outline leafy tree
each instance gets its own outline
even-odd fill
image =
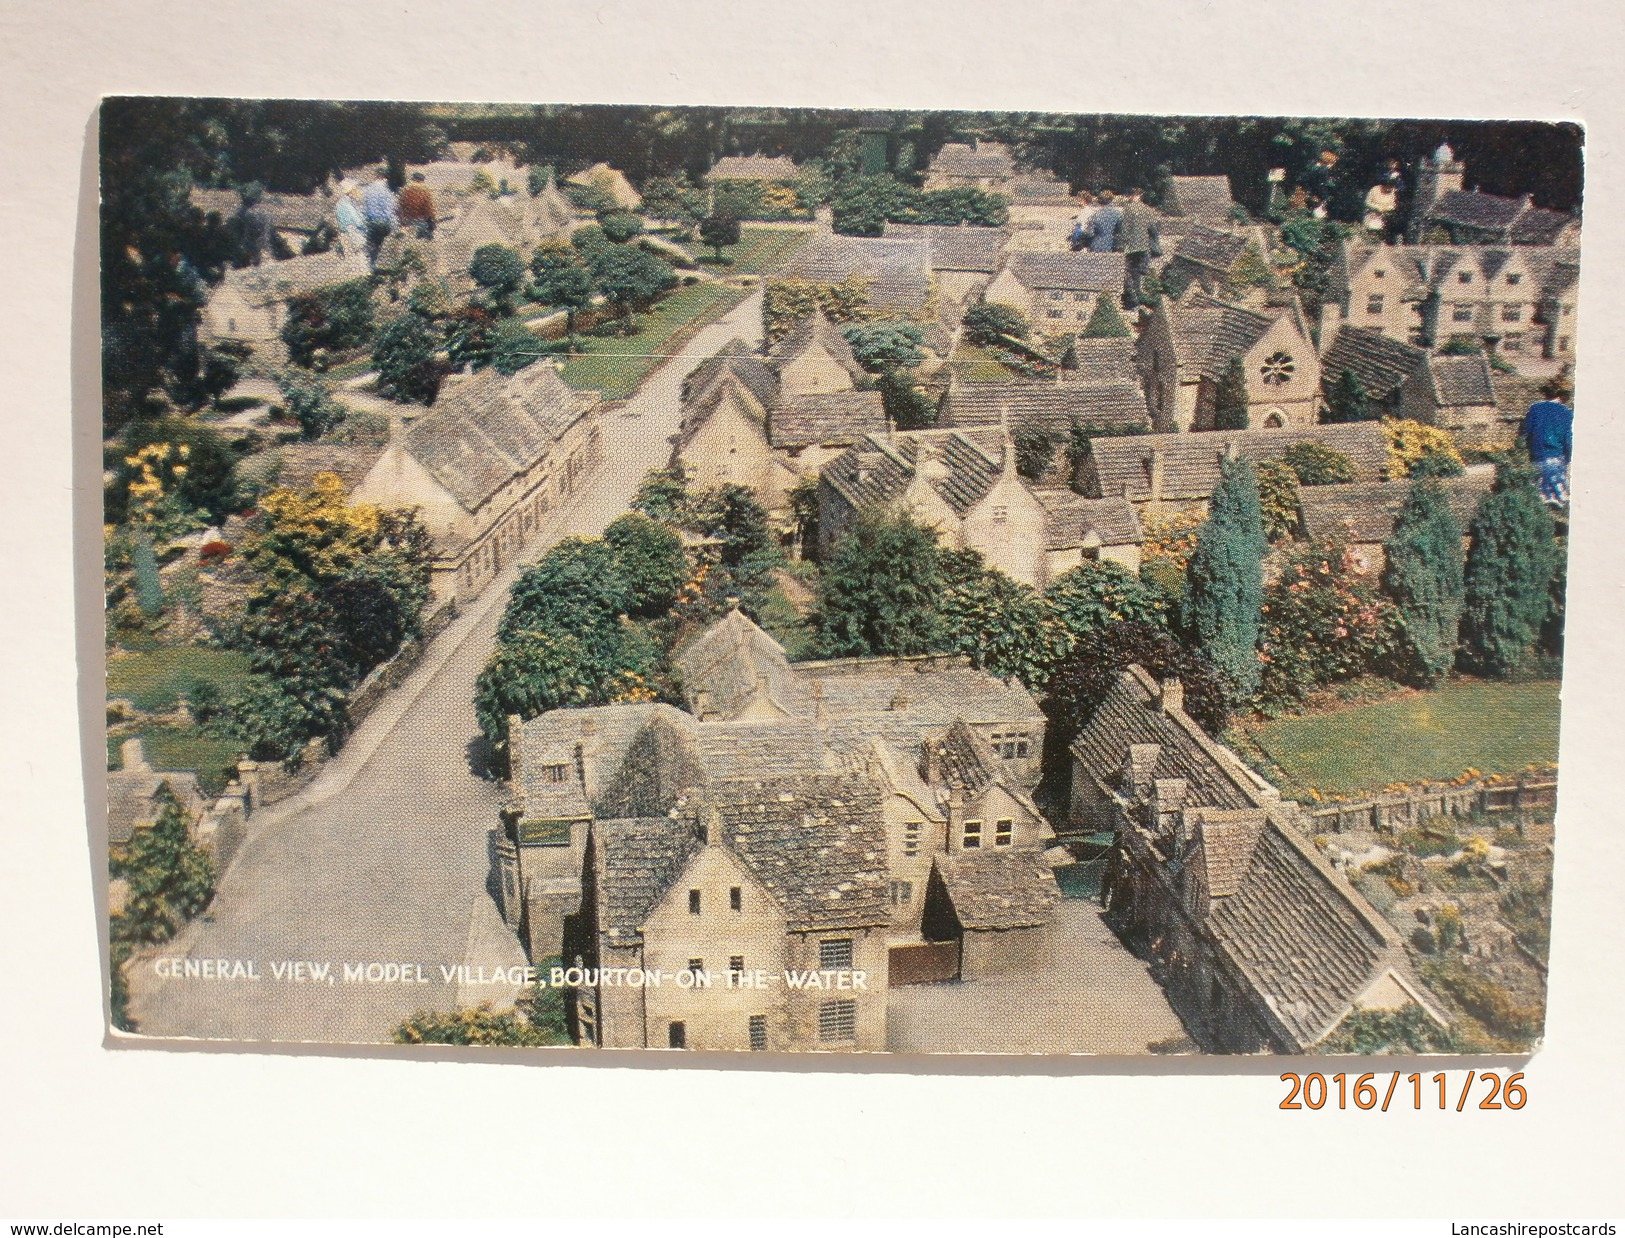
[[[1249,425],[1249,405],[1245,372],[1241,357],[1233,357],[1221,375],[1216,386],[1214,401],[1214,429],[1219,430],[1246,430]]]
[[[345,352],[366,346],[372,338],[374,329],[374,309],[370,279],[358,278],[292,296],[287,301],[287,318],[280,332],[292,362],[308,368],[316,364],[320,355]]]
[[[722,563],[731,568],[737,568],[747,560],[774,547],[774,538],[765,510],[748,488],[730,484],[692,495],[687,516],[694,532],[721,540],[722,546]]]
[[[579,209],[596,215],[614,210],[618,205],[612,194],[605,189],[595,185],[579,185],[567,183],[561,187],[567,198]]]
[[[1021,477],[1034,481],[1042,479],[1052,465],[1059,442],[1055,435],[1044,431],[1019,431],[1013,437],[1017,472]]]
[[[715,258],[720,262],[723,260],[722,249],[739,243],[741,232],[740,223],[737,218],[724,214],[712,214],[699,222],[699,234],[702,241],[713,248]]]
[[[898,369],[882,373],[875,381],[875,387],[881,394],[885,414],[898,429],[907,430],[928,428],[937,422],[937,405],[926,390],[917,384],[914,374],[910,371]]]
[[[1008,198],[972,186],[922,192],[911,202],[908,193],[899,195],[900,201],[894,206],[891,218],[898,222],[913,222],[948,225],[967,224],[992,227],[1003,227],[1009,222]]]
[[[540,354],[539,339],[520,318],[505,318],[497,323],[490,333],[490,365],[500,373],[510,376],[533,363]]]
[[[598,686],[582,639],[563,631],[524,630],[502,640],[475,683],[475,713],[481,732],[498,751],[506,751],[509,715],[517,715],[527,720],[554,708],[595,703]]]
[[[939,552],[946,585],[939,600],[944,648],[968,656],[973,664],[1003,678],[1014,676],[1030,687],[1040,686],[1070,643],[1041,596],[1033,589],[983,565],[980,553],[968,551]]]
[[[279,760],[289,767],[296,767],[303,745],[310,739],[336,730],[341,717],[336,708],[336,701],[320,702],[327,707],[316,711],[289,686],[266,674],[250,674],[241,689],[228,703],[225,715],[227,733],[241,744],[250,756],[259,760]]]
[[[1072,641],[1117,623],[1145,623],[1160,627],[1167,626],[1166,601],[1120,564],[1105,560],[1093,560],[1064,572],[1045,590],[1044,597],[1060,626]]]
[[[935,532],[914,522],[910,516],[870,514],[862,517],[836,541],[821,575],[819,589],[823,644],[832,656],[909,655],[932,651],[941,641],[941,621],[938,609],[940,569]]]
[[[391,657],[400,647],[408,631],[408,617],[401,599],[383,575],[359,569],[320,589],[319,597],[330,612],[336,652],[358,678]]]
[[[1223,730],[1228,718],[1227,685],[1212,665],[1173,638],[1160,625],[1135,619],[1089,629],[1075,640],[1070,651],[1050,675],[1042,705],[1056,732],[1056,739],[1063,752],[1095,712],[1129,665],[1139,665],[1157,679],[1178,678],[1184,687],[1184,710],[1210,734],[1217,735]]]
[[[454,309],[446,316],[442,327],[447,364],[450,370],[457,371],[466,368],[483,369],[491,362],[493,354],[493,333],[498,323],[502,321],[497,308],[483,303],[480,298]]]
[[[113,922],[113,937],[131,945],[150,945],[170,940],[184,923],[199,913],[213,896],[215,871],[211,856],[191,843],[185,809],[167,782],[161,784],[155,798],[160,810],[153,826],[135,831],[122,853],[114,852],[109,865],[112,877],[124,880],[130,887],[124,910]]]
[[[537,165],[530,168],[527,175],[527,190],[531,197],[539,196],[546,188],[550,180],[554,180],[555,170],[551,165]]]
[[[1104,293],[1098,297],[1092,316],[1081,334],[1086,338],[1126,338],[1132,336],[1132,331],[1124,320],[1112,298]],[[1074,365],[1075,369],[1076,351],[1073,347]]]
[[[1461,543],[1462,531],[1443,488],[1436,480],[1422,479],[1414,483],[1399,514],[1392,539],[1387,544],[1383,587],[1396,604],[1403,623],[1404,640],[1416,678],[1426,685],[1442,680],[1454,663],[1465,596]]]
[[[318,439],[336,427],[345,418],[345,409],[333,399],[328,385],[319,378],[289,369],[277,374],[276,381],[283,398],[286,410],[298,422],[303,437],[307,440]]]
[[[1440,355],[1455,356],[1472,356],[1481,355],[1483,351],[1483,344],[1476,338],[1469,335],[1453,335],[1437,348]]]
[[[1292,538],[1298,531],[1300,519],[1299,508],[1298,477],[1289,464],[1278,460],[1265,460],[1256,464],[1263,524],[1267,538],[1272,543]]]
[[[668,528],[640,513],[629,513],[612,522],[605,531],[604,540],[614,549],[621,572],[627,584],[631,615],[655,617],[668,612],[675,603],[678,591],[688,577],[688,562],[680,538]]]
[[[592,276],[586,268],[575,261],[559,264],[539,265],[543,251],[538,250],[534,293],[541,302],[566,310],[566,334],[573,338],[575,331],[575,317],[580,310],[590,307],[597,292]]]
[[[644,228],[644,221],[637,213],[623,209],[616,209],[601,213],[598,218],[599,225],[603,230],[606,239],[615,244],[623,244],[641,233]]]
[[[1461,628],[1461,660],[1468,671],[1502,677],[1511,671],[1533,644],[1550,607],[1549,586],[1558,562],[1553,520],[1534,485],[1530,471],[1522,465],[1505,463],[1498,466],[1494,490],[1482,500],[1470,527],[1470,543],[1464,573],[1464,605]]]
[[[641,188],[643,213],[650,219],[667,219],[675,221],[682,229],[691,230],[700,223],[706,212],[706,197],[703,191],[696,188],[684,177],[656,176],[648,179]]]
[[[996,344],[1006,337],[1025,339],[1029,331],[1027,320],[1015,307],[999,303],[983,302],[972,306],[966,311],[963,320],[967,338],[974,344]]]
[[[629,333],[632,326],[634,307],[648,304],[677,285],[678,280],[670,265],[642,250],[629,247],[616,247],[590,253],[588,259],[595,281],[606,299],[621,312]]]
[[[522,631],[565,633],[588,639],[614,625],[620,615],[630,612],[634,597],[614,547],[600,539],[567,538],[552,548],[540,560],[524,569],[512,587],[508,604],[498,628],[498,641],[512,641]]]
[[[843,333],[860,365],[871,372],[881,373],[901,368],[913,368],[925,360],[923,329],[913,323],[891,319],[853,324],[843,327]]]
[[[1344,368],[1327,392],[1327,406],[1322,419],[1327,423],[1349,423],[1373,420],[1380,416],[1381,410],[1373,405],[1358,377],[1349,368]]]
[[[819,477],[807,476],[798,481],[787,494],[787,502],[794,520],[797,541],[805,557],[813,557],[818,540],[819,496]]]
[[[1353,460],[1347,454],[1313,441],[1304,441],[1289,447],[1280,457],[1281,461],[1293,470],[1300,485],[1308,486],[1354,482],[1358,476]]]
[[[511,315],[514,307],[514,298],[524,284],[527,266],[518,251],[507,245],[493,243],[480,246],[474,253],[470,264],[469,273],[474,282],[488,293],[501,316]]]
[[[172,416],[130,423],[123,433],[122,446],[111,449],[105,462],[113,476],[104,493],[105,517],[111,523],[140,519],[144,509],[171,497],[187,510],[199,512],[209,523],[217,523],[236,506],[235,466],[240,456],[217,430],[193,418]],[[157,495],[146,493],[155,480],[161,488]],[[155,463],[154,452],[163,454],[162,462]]]
[[[686,528],[686,512],[690,497],[682,470],[678,468],[653,471],[646,475],[630,503],[631,508],[657,521]]]
[[[1381,424],[1388,451],[1386,474],[1391,479],[1423,476],[1444,477],[1462,475],[1464,466],[1451,434],[1443,428],[1426,425],[1411,419],[1385,418]]]
[[[440,330],[424,316],[408,310],[379,330],[374,347],[373,360],[379,376],[377,385],[384,394],[400,402],[433,403],[446,370],[437,356],[444,342]]]
[[[902,215],[901,205],[908,195],[908,188],[891,176],[882,174],[873,176],[854,176],[841,181],[834,189],[831,199],[833,229],[839,234],[876,237],[882,235],[887,220]]]
[[[1213,494],[1208,519],[1201,525],[1187,571],[1188,584],[1182,619],[1195,637],[1198,649],[1220,671],[1234,702],[1252,698],[1259,685],[1258,641],[1263,590],[1261,561],[1268,548],[1263,531],[1256,472],[1244,459],[1228,459],[1221,465],[1221,478]]]
[[[516,1047],[543,1047],[569,1044],[568,1036],[561,1030],[542,1027],[516,1011],[497,1011],[487,1002],[450,1012],[419,1011],[396,1027],[391,1034],[392,1042],[398,1044],[474,1045]]]
[[[1445,478],[1461,476],[1465,474],[1465,463],[1453,452],[1433,451],[1419,456],[1409,467],[1408,475],[1410,479]]]

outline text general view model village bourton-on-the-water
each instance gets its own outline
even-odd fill
[[[960,1053],[1521,1053],[1540,1042],[1545,1013],[1580,241],[1581,131],[1538,123],[113,98],[101,110],[109,1015],[119,1036],[301,1042]]]

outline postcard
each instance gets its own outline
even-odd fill
[[[117,1040],[926,1054],[1525,1054],[1544,1034],[1578,322],[1583,132],[1545,122],[124,98],[105,99],[100,121],[109,1021]]]

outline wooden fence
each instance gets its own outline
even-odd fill
[[[1476,813],[1493,814],[1535,810],[1548,814],[1555,810],[1557,782],[1552,774],[1522,776],[1515,782],[1483,782],[1391,794],[1352,802],[1328,804],[1308,810],[1314,833],[1377,829],[1400,829],[1417,826],[1429,819],[1442,816],[1463,817]]]

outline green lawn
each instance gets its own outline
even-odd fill
[[[153,769],[161,771],[190,771],[196,773],[206,794],[219,795],[234,771],[241,748],[235,741],[206,733],[196,728],[153,726],[140,729],[135,733],[108,737],[108,770],[122,768],[121,745],[130,738],[141,737],[146,760]]]
[[[1013,373],[995,357],[991,351],[980,346],[961,341],[948,358],[948,367],[964,382],[999,382],[1008,381],[1014,377]]]
[[[1286,775],[1283,792],[1299,796],[1314,786],[1322,795],[1374,793],[1393,783],[1452,779],[1471,767],[1483,773],[1515,773],[1531,765],[1557,760],[1559,684],[1551,681],[1521,683],[1460,682],[1393,700],[1310,716],[1285,718],[1244,728],[1248,736]]]
[[[747,225],[741,226],[741,238],[738,245],[723,247],[723,256],[733,260],[725,266],[704,263],[708,268],[721,273],[744,274],[767,274],[784,265],[810,238],[811,231]],[[697,239],[685,245],[698,257],[710,258],[716,252]]]
[[[174,708],[179,697],[194,682],[201,679],[212,680],[227,697],[242,685],[248,672],[247,655],[235,651],[197,647],[157,649],[110,658],[107,665],[107,690],[109,698],[127,698],[143,711],[159,711]]]
[[[682,330],[701,327],[728,312],[748,295],[746,290],[713,283],[700,283],[676,289],[649,312],[637,315],[637,331],[630,337],[583,337],[582,345],[587,354],[570,358],[565,364],[561,376],[574,387],[599,389],[606,399],[621,399],[633,394],[649,372],[670,355],[673,337]]]

